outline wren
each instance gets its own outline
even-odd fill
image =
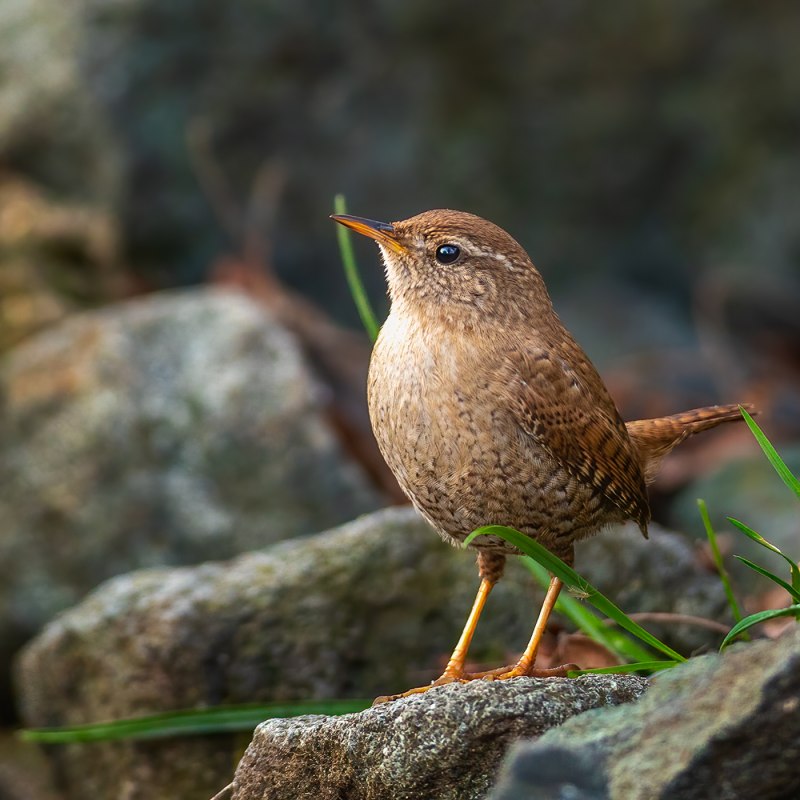
[[[543,280],[524,249],[503,228],[470,213],[434,209],[392,224],[346,215],[333,215],[334,220],[377,241],[385,267],[392,308],[374,346],[369,369],[368,400],[371,422],[381,453],[412,503],[446,541],[458,546],[474,529],[493,524],[510,526],[533,538],[568,563],[572,563],[574,544],[610,524],[633,520],[646,536],[650,514],[646,485],[653,480],[663,457],[684,438],[722,423],[742,419],[738,405],[711,406],[657,419],[624,422],[594,365],[557,317]],[[465,674],[464,664],[475,626],[491,589],[502,574],[506,556],[519,552],[500,538],[483,535],[470,543],[477,551],[480,588],[464,631],[442,676],[433,685],[479,678],[504,679],[524,675],[566,674],[566,668],[536,670],[536,651],[562,584],[553,576],[530,642],[517,664],[484,673]],[[427,685],[395,697],[426,691]]]

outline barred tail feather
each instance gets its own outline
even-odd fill
[[[651,483],[657,475],[662,459],[677,445],[690,436],[710,429],[724,423],[743,420],[739,404],[731,404],[699,408],[660,418],[627,422],[626,427],[631,439],[636,446],[641,456],[646,482]],[[757,411],[750,405],[742,403],[741,407],[746,409],[751,415],[755,415]]]

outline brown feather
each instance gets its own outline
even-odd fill
[[[513,412],[522,429],[537,440],[542,447],[575,478],[592,487],[607,507],[614,507],[636,521],[645,532],[650,516],[644,479],[637,448],[633,445],[625,425],[599,376],[587,359],[583,359],[582,376],[573,366],[575,359],[559,357],[559,344],[541,348],[530,347],[510,354],[508,360],[514,389],[508,394]]]
[[[626,423],[628,433],[640,455],[640,460],[643,466],[646,484],[652,483],[658,472],[662,459],[676,446],[690,436],[710,429],[724,423],[742,421],[742,417],[739,405],[719,405],[695,409],[660,418],[633,421]],[[753,415],[757,414],[752,406],[745,404],[741,406]]]

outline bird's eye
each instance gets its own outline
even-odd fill
[[[438,262],[442,264],[452,264],[460,257],[461,251],[458,246],[451,244],[443,244],[438,247],[435,254]]]

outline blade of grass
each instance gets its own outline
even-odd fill
[[[31,729],[19,731],[19,737],[26,741],[51,744],[106,741],[122,739],[137,740],[243,731],[251,731],[261,722],[269,718],[299,716],[309,714],[339,715],[361,711],[371,706],[370,700],[329,700],[325,701],[232,706],[223,706],[206,709],[193,709],[106,722],[59,728]]]
[[[645,661],[652,658],[652,653],[618,630],[605,625],[601,619],[573,597],[562,592],[554,609],[568,618],[580,630],[612,653],[622,661]],[[550,576],[546,569],[528,556],[523,556],[521,560],[523,564],[533,575],[542,588],[546,589],[549,583]]]
[[[581,675],[598,674],[611,674],[633,672],[649,672],[658,671],[676,666],[680,662],[665,660],[659,660],[655,661],[649,661],[632,663],[610,667],[570,671],[568,677],[576,677]]]
[[[771,572],[746,558],[736,555],[734,557],[751,569],[764,576],[783,588],[787,591],[796,603],[800,603],[800,593],[785,581]]]
[[[363,325],[371,340],[375,341],[379,331],[379,326],[363,285],[356,262],[349,229],[342,225],[337,225],[337,235],[340,252],[348,285]],[[337,194],[334,199],[334,210],[336,214],[347,214],[345,197],[341,194]]]
[[[786,559],[791,566],[794,562],[784,554],[779,548],[767,540],[760,534],[742,522],[732,517],[727,517],[728,521],[747,536],[762,546],[768,549]]]
[[[721,553],[719,549],[717,538],[710,519],[705,501],[698,498],[697,503],[706,532],[711,550],[714,563],[719,575],[729,605],[736,622],[742,620],[742,615],[739,607],[734,595],[729,575],[724,565]]]
[[[617,606],[560,559],[536,541],[513,529],[505,526],[493,525],[480,528],[470,534],[464,542],[465,547],[476,537],[482,535],[490,535],[500,537],[531,557],[564,582],[567,587],[572,587],[605,616],[610,617],[620,626],[650,646],[677,661],[686,661],[684,657],[659,640],[624,614]]]
[[[749,616],[743,619],[732,628],[726,636],[721,645],[720,652],[726,647],[738,636],[743,632],[755,625],[771,619],[789,616],[797,617],[800,613],[800,604],[796,604],[785,608],[765,610]]]
[[[791,570],[792,584],[795,590],[800,591],[800,569],[795,561],[785,554],[776,546],[771,543],[758,533],[745,524],[731,517],[727,517],[728,521],[744,534],[762,546],[782,557],[788,564]]]
[[[769,440],[752,417],[744,408],[740,406],[741,413],[747,425],[761,447],[767,458],[779,476],[789,489],[794,492],[796,496],[800,497],[800,481],[792,473],[777,452]]]

